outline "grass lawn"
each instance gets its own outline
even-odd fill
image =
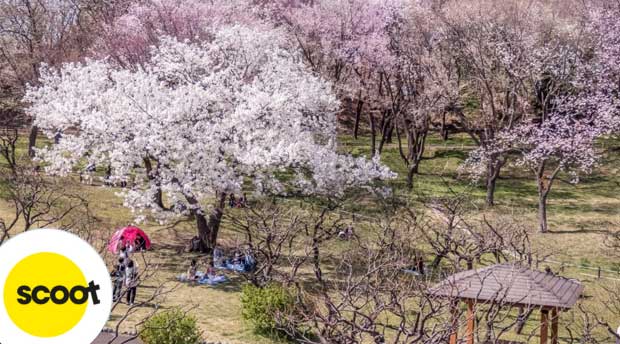
[[[617,268],[619,252],[616,258],[610,257],[603,243],[608,233],[620,229],[620,142],[609,140],[599,144],[606,150],[599,168],[591,175],[582,177],[579,184],[570,184],[567,176],[561,175],[554,185],[549,197],[548,214],[550,233],[540,234],[534,230],[533,245],[552,252],[555,259],[568,263],[581,264],[586,260],[593,266],[600,266],[605,269]],[[531,173],[509,166],[505,167],[497,184],[495,208],[488,209],[484,206],[485,188],[458,177],[457,167],[467,158],[467,152],[475,146],[465,135],[459,135],[445,142],[438,137],[433,136],[429,138],[424,160],[420,163],[420,174],[414,177],[414,186],[412,190],[406,190],[406,167],[399,156],[397,143],[386,145],[381,159],[400,175],[391,183],[396,194],[401,198],[410,200],[413,207],[419,198],[447,194],[450,190],[470,193],[481,213],[489,213],[498,216],[515,216],[535,229],[537,225],[536,219],[538,202],[535,182]],[[369,155],[369,138],[353,139],[347,136],[342,138],[343,150],[356,154]]]
[[[620,160],[616,149],[608,149],[600,168],[576,185],[568,184],[564,175],[554,186],[549,199],[549,223],[551,232],[543,235],[533,231],[532,242],[538,250],[552,253],[552,260],[583,266],[598,267],[608,270],[620,268],[617,252],[613,255],[602,245],[607,233],[618,228],[620,210],[619,183]],[[470,191],[481,213],[497,216],[512,216],[536,229],[536,189],[532,176],[526,172],[509,167],[505,168],[499,181],[496,196],[497,206],[487,210],[483,205],[485,190],[457,177],[457,167],[467,156],[468,150],[473,148],[473,144],[465,135],[457,135],[445,142],[434,136],[429,138],[425,157],[420,166],[420,174],[416,176],[413,191],[405,188],[406,169],[399,156],[397,144],[387,145],[381,159],[400,175],[390,183],[398,197],[409,201],[412,207],[416,207],[420,197],[446,194],[450,188],[459,191]],[[230,275],[232,282],[216,287],[181,285],[173,292],[158,300],[160,308],[180,306],[193,311],[207,339],[229,343],[274,343],[269,339],[254,334],[241,318],[240,289],[243,282],[239,276]],[[154,243],[154,249],[146,254],[146,259],[158,267],[158,273],[138,290],[137,299],[146,299],[162,282],[173,288],[176,276],[185,271],[192,255],[183,252],[184,246],[195,233],[193,223],[181,222],[173,226],[164,226],[152,223],[142,225]],[[131,223],[133,217],[130,211],[122,206],[122,200],[115,195],[118,189],[79,184],[76,177],[72,177],[66,182],[88,199],[95,214],[101,221],[101,227],[107,231]],[[601,283],[612,283],[614,280],[598,280],[592,277],[597,272],[574,268],[566,268],[565,275],[585,281],[587,302],[593,304],[599,297]],[[367,137],[356,140],[344,135],[341,139],[342,150],[357,155],[367,155],[369,144]],[[144,306],[122,323],[122,330],[131,330],[153,308]],[[224,221],[221,239],[224,245],[233,246],[240,239],[228,223]],[[347,206],[349,211],[372,216],[374,205],[361,202]],[[112,315],[109,325],[114,326],[127,309],[122,304]],[[0,218],[10,217],[11,213],[9,205],[0,201]],[[523,332],[527,333],[539,325],[537,311]],[[601,147],[620,147],[620,141],[601,141]],[[620,274],[603,273],[607,277],[620,279]],[[567,336],[561,325],[561,336]],[[563,317],[569,320],[570,314]],[[615,319],[618,326],[620,319]]]

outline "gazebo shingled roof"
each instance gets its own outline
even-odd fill
[[[532,270],[514,264],[499,264],[479,269],[461,272],[447,278],[428,291],[433,295],[491,302],[495,301],[510,304],[528,306],[537,306],[550,308],[569,309],[576,303],[584,288],[580,282],[549,273]]]
[[[512,264],[499,264],[479,269],[461,272],[450,276],[428,291],[432,295],[463,300],[467,303],[467,330],[465,336],[465,343],[474,344],[474,333],[476,325],[475,309],[479,301],[486,302],[496,302],[530,308],[541,307],[540,344],[548,344],[549,321],[551,321],[551,339],[550,344],[558,344],[558,325],[559,311],[572,308],[579,298],[584,288],[580,282],[545,272],[531,270],[521,266]],[[453,330],[448,343],[457,344],[458,326]],[[457,320],[456,319],[453,304],[453,323]]]

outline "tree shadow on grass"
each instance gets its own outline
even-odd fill
[[[619,203],[599,203],[595,205],[591,205],[584,203],[578,202],[580,203],[566,204],[551,204],[549,208],[558,212],[565,213],[581,214],[588,213],[600,214],[609,216],[620,215]]]
[[[457,149],[436,149],[432,157],[425,159],[457,159],[461,161],[462,161],[466,160],[468,156],[468,152]]]
[[[593,229],[579,228],[581,229],[571,230],[549,230],[550,235],[551,234],[606,234],[604,235],[609,234],[612,232],[610,230],[598,229]]]

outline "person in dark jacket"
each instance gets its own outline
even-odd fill
[[[111,274],[113,285],[113,302],[117,302],[120,298],[122,294],[122,289],[125,276],[125,262],[123,258],[119,258],[117,263],[114,268]]]

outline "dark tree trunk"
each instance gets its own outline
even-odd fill
[[[523,307],[519,307],[519,311],[517,319],[517,323],[516,325],[515,332],[520,335],[522,333],[524,326],[531,315],[533,311],[533,308],[528,309],[526,313],[525,309]]]
[[[436,255],[432,262],[430,266],[432,271],[436,270],[439,266],[441,262],[444,257],[443,255]]]
[[[381,140],[379,146],[379,153],[381,154],[384,146],[388,141],[390,130],[392,126],[392,122],[391,117],[387,114],[387,110],[383,116],[382,120],[381,131],[382,131]]]
[[[548,195],[555,179],[560,170],[559,166],[554,169],[548,176],[545,176],[545,170],[547,165],[544,161],[538,167],[536,171],[536,178],[539,198],[538,207],[538,211],[539,229],[541,233],[548,233],[547,212],[547,201]]]
[[[424,130],[420,132],[413,130],[408,132],[408,156],[407,160],[408,164],[407,187],[412,190],[413,186],[413,176],[419,172],[419,165],[423,157],[425,150],[425,142],[427,135],[427,131]]]
[[[199,250],[204,253],[211,253],[216,246],[219,230],[225,207],[226,193],[222,193],[218,195],[218,200],[214,208],[208,218],[202,211],[193,210],[191,211],[196,220],[196,224],[198,233],[198,238],[200,239]],[[192,197],[185,196],[190,204],[194,205],[198,204],[198,201]]]
[[[441,136],[444,141],[447,141],[449,137],[449,131],[447,127],[446,120],[446,115],[445,111],[442,115],[441,127],[440,132]]]
[[[385,131],[385,126],[388,119],[388,115],[389,115],[387,110],[385,110],[381,112],[381,122],[380,120],[379,128],[381,128],[381,134],[383,135]]]
[[[110,180],[112,173],[112,167],[109,163],[106,168],[106,169],[104,177],[104,185],[109,186],[111,185],[111,181]]]
[[[494,206],[494,194],[496,187],[496,178],[494,177],[489,177],[487,178],[486,189],[486,205],[489,206]]]
[[[215,246],[210,242],[211,233],[211,229],[209,226],[208,221],[205,215],[201,213],[196,211],[192,211],[193,216],[196,220],[196,224],[198,233],[198,238],[200,239],[199,244],[199,250],[204,253],[208,253],[212,252],[211,248]]]
[[[143,159],[146,171],[147,177],[150,181],[154,181],[157,188],[157,190],[153,198],[153,202],[162,209],[166,209],[163,203],[163,197],[159,179],[158,176],[158,170],[154,170],[150,158],[145,158]]]
[[[496,182],[499,177],[502,166],[505,164],[505,160],[503,160],[498,156],[492,156],[490,161],[487,164],[486,189],[486,206],[495,206],[494,198],[494,194],[496,189]]]
[[[386,143],[391,144],[393,143],[393,140],[394,126],[393,122],[391,122],[388,131],[386,141]]]
[[[371,157],[374,157],[376,149],[376,130],[375,119],[373,114],[372,111],[369,111],[368,114],[371,132]]]
[[[547,218],[547,197],[542,195],[539,198],[538,212],[540,233],[547,233],[548,231]]]
[[[356,111],[355,114],[354,133],[354,139],[358,139],[359,125],[361,116],[363,109],[364,102],[361,98],[361,91],[359,95]]]
[[[35,148],[38,134],[38,127],[34,125],[31,128],[29,136],[28,150],[28,154],[30,157],[34,157],[35,153],[34,148]]]
[[[445,254],[437,254],[433,260],[430,266],[433,271],[437,269],[439,266],[442,260],[445,256]]]
[[[411,164],[408,169],[407,180],[407,188],[412,189],[413,189],[413,178],[414,176],[417,172],[417,166],[412,164]]]

